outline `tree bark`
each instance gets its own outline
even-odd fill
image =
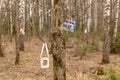
[[[103,23],[104,19],[103,21],[103,3],[102,2],[104,1],[100,0],[97,0],[97,24],[98,30],[100,33],[103,29],[103,25],[104,27]]]
[[[18,24],[19,22],[18,29],[19,33],[20,32],[18,36],[19,43],[18,41],[19,45],[18,43],[19,47],[20,52],[21,51],[24,51],[24,34],[23,33],[25,28],[25,0],[21,1],[18,3],[20,4],[19,7],[19,16],[18,14],[19,18],[18,16],[19,21]],[[23,31],[19,31],[22,30],[23,30]],[[24,2],[24,3],[23,4],[23,2]]]
[[[4,57],[3,50],[2,49],[2,45],[1,34],[1,20],[0,22],[0,57]],[[0,17],[0,19],[1,19],[1,18]]]
[[[30,5],[30,0],[25,0],[25,31],[26,35],[25,36],[25,40],[29,40],[31,35],[31,26],[30,23],[31,25],[30,16],[30,7],[31,3]]]
[[[62,33],[58,32],[57,32],[53,34],[52,35],[52,39],[53,37],[51,48],[51,52],[49,52],[53,54],[53,59],[54,73],[54,80],[66,80],[66,75],[65,60],[65,41]]]
[[[19,50],[18,40],[19,38],[18,39],[19,33],[19,0],[16,0],[15,3],[15,7],[16,5],[15,10],[16,12],[15,17],[15,38],[16,52],[16,56],[15,65],[19,64],[20,57]]]
[[[2,42],[1,37],[1,33],[2,29],[1,31],[2,25],[2,15],[1,17],[2,11],[1,13],[2,5],[2,0],[0,2],[0,57],[4,57],[3,51],[2,48]]]
[[[109,63],[110,61],[109,60],[110,46],[110,41],[109,34],[110,20],[110,0],[107,0],[103,2],[104,4],[104,8],[105,6],[104,11],[104,39],[103,46],[103,50],[102,63],[105,64]]]
[[[111,20],[110,24],[111,22],[110,31],[110,53],[116,53],[116,45],[115,47],[116,39],[117,29],[118,25],[119,11],[119,0],[113,1],[111,0]]]
[[[9,15],[10,19],[10,23],[9,30],[10,34],[9,32],[10,38],[10,42],[12,42],[13,32],[13,18],[12,14],[13,14],[12,10],[13,10],[12,4],[12,0],[10,0],[10,12],[9,13],[10,17]]]
[[[62,26],[63,16],[63,7],[62,9],[63,4],[63,0],[54,0],[54,2],[53,9],[54,7],[53,16],[53,21],[54,29],[53,27],[54,31],[52,34],[52,38],[50,52],[53,56],[53,60],[54,72],[54,80],[66,80],[66,74],[65,59],[65,40],[63,34],[61,29],[60,31],[61,24]]]

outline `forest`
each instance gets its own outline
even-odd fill
[[[120,80],[120,0],[0,0],[0,80]]]

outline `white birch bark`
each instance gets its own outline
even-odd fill
[[[109,33],[110,21],[110,0],[106,0],[102,3],[104,3],[104,37],[103,48],[103,52],[102,63],[107,64],[105,63],[109,63],[109,59],[110,47]]]
[[[0,0],[0,11],[1,13],[1,9],[3,4],[3,0]]]
[[[91,6],[92,0],[89,0],[89,4],[90,6],[88,12],[88,19],[87,28],[88,32],[90,32],[90,28],[91,18]]]
[[[115,20],[115,24],[114,37],[116,38],[117,33],[118,21],[119,15],[119,11],[120,5],[119,4],[120,0],[117,0],[116,3],[116,13]]]
[[[41,32],[42,28],[42,10],[40,6],[39,7],[39,29]],[[40,3],[42,2],[40,0],[39,3],[41,5]]]
[[[94,3],[94,30],[96,33],[97,29],[97,0],[95,0]]]
[[[12,3],[13,5],[12,0],[10,0],[10,30],[11,38],[12,40],[13,28],[13,24],[12,11]]]
[[[25,29],[25,0],[20,0],[19,7],[19,24],[20,28]]]

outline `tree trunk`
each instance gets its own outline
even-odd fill
[[[0,2],[0,57],[4,57],[3,51],[2,48],[2,44],[1,46],[2,42],[1,37],[1,33],[2,29],[1,31],[2,25],[2,18],[1,13],[2,15],[1,11],[2,7],[2,0]]]
[[[20,1],[19,4],[20,2],[19,9],[19,16],[18,14],[19,18],[18,16],[19,22],[17,23],[19,23],[18,27],[19,25],[18,30],[19,32],[20,30],[20,34],[18,36],[19,43],[18,41],[19,45],[18,43],[19,47],[20,52],[21,51],[24,51],[24,36],[25,22],[25,1]],[[24,3],[23,4],[23,2],[24,2]]]
[[[15,3],[15,7],[16,5],[15,10],[16,13],[15,18],[15,38],[16,52],[16,56],[15,65],[19,64],[19,63],[20,56],[19,51],[18,39],[20,38],[18,38],[19,34],[19,7],[18,3],[19,5],[19,0],[16,0]]]
[[[66,80],[66,75],[65,60],[65,41],[62,33],[58,32],[57,32],[53,34],[52,35],[52,39],[53,37],[51,48],[51,52],[49,52],[53,54],[53,59],[54,73],[54,80]]]
[[[54,31],[52,35],[52,39],[51,44],[50,52],[53,56],[53,60],[54,72],[54,80],[66,80],[66,74],[65,59],[65,40],[63,34],[61,29],[60,31],[61,24],[62,26],[63,18],[62,20],[63,16],[63,7],[62,9],[63,4],[63,0],[54,0],[54,6],[53,4],[54,9],[53,14],[53,19]]]
[[[2,46],[1,43],[2,45],[1,34],[1,20],[0,22],[0,57],[4,57],[3,50],[2,51]],[[1,18],[0,17],[0,19],[1,19]]]
[[[92,0],[91,7],[91,31],[93,32],[94,31],[95,21],[94,23],[95,17],[94,12],[95,14],[94,8],[95,10],[94,4],[94,0]]]
[[[103,46],[103,50],[102,63],[105,64],[109,63],[110,62],[109,59],[110,48],[110,44],[109,40],[110,42],[109,38],[109,34],[110,20],[110,0],[106,0],[105,2],[104,0],[104,7],[105,5],[104,12],[104,39]]]
[[[110,24],[111,22],[110,31],[110,53],[116,53],[116,45],[115,47],[116,39],[117,29],[118,25],[119,11],[119,0],[113,1],[111,0],[111,20]]]
[[[35,30],[36,26],[35,25],[35,0],[33,0],[32,3],[32,33],[34,37],[36,33]]]
[[[12,0],[10,0],[10,12],[9,13],[10,17],[9,15],[10,19],[10,24],[9,28],[10,32],[9,30],[10,34],[9,33],[10,36],[10,42],[12,42],[13,32],[13,18],[12,13],[13,15],[12,8],[13,10],[12,5]]]
[[[114,53],[114,43],[113,38],[115,26],[115,18],[114,9],[115,11],[114,7],[115,9],[114,1],[112,0],[110,2],[110,29],[109,34],[110,32],[109,36],[110,34],[110,53]]]
[[[97,0],[97,22],[98,32],[100,33],[103,29],[103,7],[102,0]]]
[[[25,0],[25,30],[26,36],[25,34],[25,39],[28,40],[30,39],[31,31],[31,26],[30,23],[31,25],[30,18],[30,7],[31,3],[30,5],[30,0]]]

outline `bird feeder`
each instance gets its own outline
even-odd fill
[[[47,43],[43,43],[43,45],[42,45],[41,54],[40,54],[40,66],[41,66],[41,68],[49,68],[49,51],[48,51]],[[44,48],[46,52],[44,53]],[[44,54],[43,54],[44,53]],[[46,53],[46,54],[45,53]],[[45,55],[45,56],[44,56]]]

